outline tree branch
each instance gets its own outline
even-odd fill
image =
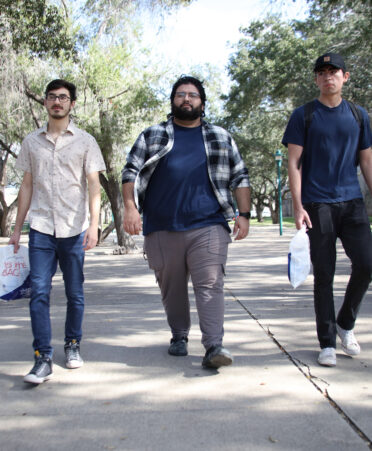
[[[17,155],[13,152],[8,144],[6,144],[0,137],[0,145],[3,149],[4,150],[14,157],[15,158],[17,158]]]
[[[35,123],[38,129],[39,128],[40,128],[42,124],[41,123],[35,113],[31,102],[30,97],[28,97],[28,101],[32,116]]]
[[[66,4],[64,0],[60,0],[64,8],[65,14],[66,19],[68,19],[69,15],[68,13],[68,9]]]
[[[100,172],[99,175],[100,182],[105,191],[107,192],[109,185],[109,183],[107,179],[104,174]]]
[[[37,102],[43,106],[44,106],[44,98],[41,96],[32,92],[27,83],[25,76],[24,76],[23,80],[25,89],[26,96],[30,99],[32,99]]]
[[[1,189],[0,192],[0,203],[4,211],[8,208],[8,207],[5,200],[5,195],[3,191]]]
[[[123,94],[124,94],[130,90],[128,89],[126,89],[112,96],[107,98],[107,100],[111,100],[122,95]]]

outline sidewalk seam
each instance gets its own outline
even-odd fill
[[[298,359],[293,357],[281,344],[268,329],[264,327],[256,316],[235,296],[231,290],[225,286],[225,288],[234,299],[248,314],[259,326],[265,333],[275,344],[280,350],[312,385],[326,398],[329,403],[343,419],[344,419],[357,435],[365,441],[369,449],[372,450],[372,441],[361,429],[347,414],[335,400],[331,397],[326,389],[323,390],[313,379],[318,379],[327,385],[329,385],[326,381],[311,374],[310,367]],[[300,364],[304,365],[308,370],[308,374],[301,368]]]

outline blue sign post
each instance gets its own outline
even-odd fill
[[[281,236],[283,232],[282,221],[282,205],[281,184],[281,173],[282,157],[282,153],[280,149],[278,149],[275,154],[275,158],[277,166],[277,178],[278,190],[279,210],[279,228],[280,234]]]

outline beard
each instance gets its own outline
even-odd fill
[[[189,104],[191,109],[187,109],[183,107],[184,103],[180,106],[175,106],[173,102],[172,107],[172,115],[176,118],[180,120],[194,120],[202,116],[202,104],[197,107],[193,107],[193,106]]]
[[[63,119],[70,114],[72,108],[70,108],[67,110],[63,109],[65,108],[56,109],[50,108],[52,109],[48,110],[49,115],[54,119]]]

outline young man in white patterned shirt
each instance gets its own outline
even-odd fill
[[[67,369],[82,367],[83,361],[80,355],[80,345],[84,307],[83,283],[84,279],[83,268],[85,252],[97,245],[98,233],[98,222],[100,207],[100,191],[99,172],[105,170],[105,165],[99,148],[94,138],[84,131],[77,128],[70,120],[70,112],[76,102],[76,88],[72,83],[58,79],[49,83],[46,89],[44,104],[48,113],[48,123],[43,127],[29,134],[24,140],[15,166],[25,172],[19,193],[17,217],[14,232],[8,244],[14,244],[14,252],[18,251],[22,226],[28,212],[30,225],[29,246],[31,291],[30,310],[35,358],[35,363],[31,371],[23,378],[26,383],[39,384],[49,379],[52,375],[52,365],[53,349],[51,342],[52,335],[49,310],[52,279],[59,263],[63,276],[67,301],[67,308],[65,326],[65,357]]]

